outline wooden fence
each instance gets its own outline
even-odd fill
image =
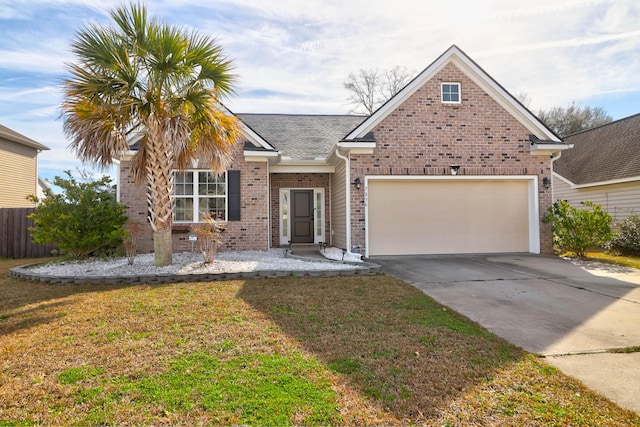
[[[33,221],[26,216],[36,211],[35,208],[0,208],[0,258],[33,258],[50,256],[52,250],[56,248],[54,244],[49,244],[45,245],[32,243],[31,236],[28,228],[33,226]]]

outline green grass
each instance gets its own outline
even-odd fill
[[[76,402],[81,402],[93,408],[80,424],[96,424],[111,423],[118,411],[122,411],[122,401],[136,402],[127,410],[144,413],[154,406],[161,406],[166,413],[185,414],[196,411],[205,411],[208,415],[209,423],[221,425],[288,426],[295,422],[310,425],[334,425],[340,422],[335,393],[331,389],[331,383],[324,368],[317,361],[297,355],[286,357],[279,355],[258,355],[238,357],[225,361],[215,356],[199,352],[171,360],[169,370],[163,373],[136,378],[122,377],[104,380],[102,386],[80,389],[75,392]]]
[[[103,374],[105,371],[99,368],[87,366],[72,368],[65,370],[58,375],[58,382],[63,385],[70,384],[74,384],[86,379],[94,377]]]
[[[527,354],[456,313],[434,302],[412,286],[388,276],[320,278],[287,278],[221,282],[123,286],[49,286],[7,278],[6,268],[19,262],[0,261],[0,425],[313,425],[336,426],[381,425],[469,426],[474,425],[552,425],[565,426],[640,425],[640,416],[622,409],[537,358]]]
[[[587,259],[589,259],[614,265],[633,268],[640,269],[640,257],[626,256],[620,256],[606,253],[602,252],[587,252]]]

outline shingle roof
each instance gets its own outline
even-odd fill
[[[13,130],[2,125],[0,125],[0,138],[3,138],[19,144],[25,145],[38,150],[49,150],[49,148]]]
[[[366,116],[342,115],[303,115],[281,114],[236,114],[242,121],[271,145],[293,160],[312,160],[327,157],[335,145],[364,120]]]
[[[587,184],[636,177],[640,177],[640,113],[614,122],[568,136],[563,140],[567,143],[574,144],[574,147],[563,152],[561,158],[554,162],[554,171],[575,184]]]

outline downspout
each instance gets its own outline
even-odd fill
[[[268,249],[273,248],[272,229],[272,194],[271,183],[270,166],[270,162],[268,159],[266,163],[267,169],[268,205]],[[277,202],[280,203],[280,200]]]
[[[116,200],[119,204],[121,201],[121,185],[120,181],[121,177],[121,165],[119,160],[115,159],[114,158],[114,162],[116,166]]]
[[[350,196],[350,162],[348,157],[344,156],[339,152],[339,148],[336,148],[335,154],[340,159],[344,160],[345,164],[345,186],[346,208],[346,248],[348,251],[351,246],[351,222],[350,207],[351,203]]]
[[[329,193],[328,198],[328,206],[326,210],[328,216],[329,224],[329,246],[332,246],[333,242],[333,235],[332,230],[333,232],[332,213],[332,200],[333,196],[332,189],[332,175],[329,175],[328,184],[328,189]],[[326,230],[325,233],[326,235]]]
[[[551,182],[551,195],[552,199],[551,203],[553,204],[555,201],[554,189],[553,182],[554,176],[553,178],[554,170],[553,163],[561,157],[562,153],[562,151],[558,151],[556,155],[552,154],[550,163],[551,169],[551,178],[550,176]]]

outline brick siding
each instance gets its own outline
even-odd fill
[[[372,155],[351,155],[351,176],[382,175],[450,175],[449,165],[460,164],[459,175],[537,175],[539,179],[539,213],[541,219],[551,203],[551,189],[543,188],[542,177],[551,177],[549,156],[532,156],[530,152],[529,131],[453,64],[449,63],[378,125],[374,130],[377,146]],[[365,246],[365,217],[364,192],[353,191],[351,195],[352,246]],[[457,82],[461,84],[461,104],[443,104],[440,100],[441,82]],[[540,224],[541,253],[552,253],[551,231],[549,224]]]
[[[329,192],[329,174],[325,173],[275,173],[271,175],[271,203],[272,221],[271,225],[272,241],[272,246],[276,247],[280,246],[280,196],[279,198],[280,189],[285,188],[298,189],[302,188],[306,189],[323,188],[325,200],[323,210],[325,218],[325,242],[329,242],[330,225],[328,211],[330,195]]]
[[[228,170],[240,170],[241,188],[241,221],[228,221],[225,230],[222,235],[223,242],[217,250],[221,251],[252,250],[267,250],[269,246],[268,224],[269,220],[268,203],[268,187],[267,164],[262,162],[244,162],[242,144],[238,144],[234,152],[233,161]],[[136,186],[131,176],[131,161],[122,161],[120,165],[120,188],[121,202],[125,204],[130,221],[135,221],[143,225],[143,230],[138,240],[138,253],[148,253],[153,251],[153,235],[152,230],[147,219],[148,215],[146,199],[145,185]],[[180,223],[173,226],[173,252],[191,251],[191,243],[188,239],[189,231],[189,225]],[[202,162],[197,168],[206,169],[206,165]]]

